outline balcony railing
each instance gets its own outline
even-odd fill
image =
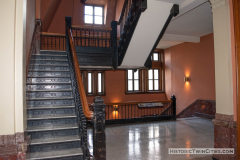
[[[176,99],[174,95],[169,101],[160,101],[142,102],[137,102],[117,103],[108,103],[106,104],[105,113],[106,124],[121,123],[137,122],[153,120],[155,120],[176,119]],[[162,106],[148,107],[139,107],[138,104],[143,103],[159,103],[159,102],[163,105]],[[90,110],[93,110],[93,108],[90,104]]]
[[[111,38],[111,36],[112,28],[106,27],[99,27],[81,26],[73,25],[72,27],[72,31],[74,39],[74,44],[75,46],[94,47],[112,47]]]
[[[53,50],[62,51],[66,51],[65,42],[66,44],[65,39],[66,41],[66,36],[65,34],[55,33],[48,33],[45,32],[41,33],[41,47],[40,45],[41,50]]]

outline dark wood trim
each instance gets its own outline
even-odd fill
[[[235,46],[236,57],[237,77],[237,156],[239,160],[240,158],[240,107],[240,84],[239,86],[240,80],[240,61],[240,29],[239,31],[240,25],[240,1],[238,0],[233,0],[233,8],[234,20],[234,24],[235,32],[234,30]]]

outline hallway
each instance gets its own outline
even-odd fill
[[[211,120],[195,117],[191,118],[181,118],[176,121],[153,122],[134,124],[115,125],[106,126],[106,140],[107,160],[174,160],[179,160],[194,159],[200,157],[204,157],[207,155],[168,155],[168,148],[214,148],[214,126]],[[90,152],[92,152],[92,129],[88,129],[88,134],[90,146]]]

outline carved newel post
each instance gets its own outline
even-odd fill
[[[105,129],[105,110],[106,106],[103,102],[105,101],[99,96],[98,96],[94,98],[94,103],[92,104],[94,112],[93,125],[93,153],[95,160],[106,160],[106,146]]]

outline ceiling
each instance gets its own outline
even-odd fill
[[[213,33],[213,21],[211,7],[210,2],[207,0],[157,0],[170,3],[168,2],[174,3],[179,5],[180,11],[179,15],[178,16],[173,18],[166,31],[164,36],[158,45],[157,48],[165,49],[170,47],[176,45],[186,42],[198,43],[200,42],[200,37],[204,36],[208,34]],[[170,37],[168,36],[171,35],[171,38],[167,38],[165,37]],[[195,40],[192,39],[195,37]],[[196,39],[199,39],[199,40],[196,41]]]

